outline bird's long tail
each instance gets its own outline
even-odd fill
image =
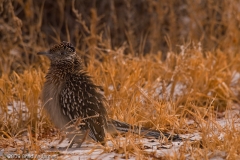
[[[157,130],[147,129],[149,128],[144,127],[132,126],[129,124],[119,121],[111,119],[111,120],[108,121],[108,127],[111,133],[116,133],[116,131],[122,133],[130,132],[141,135],[145,137],[153,137],[157,139],[165,137],[169,139],[170,140],[176,141],[180,141],[183,139],[178,135],[173,135],[168,133],[164,133]]]

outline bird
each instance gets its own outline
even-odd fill
[[[145,136],[150,136],[158,138],[164,136],[173,140],[182,139],[177,135],[172,135],[155,130],[151,130],[143,127],[141,128],[116,120],[109,118],[106,108],[107,102],[105,97],[100,91],[101,87],[95,84],[94,83],[91,76],[87,72],[84,66],[81,58],[77,55],[75,47],[71,43],[64,41],[54,45],[49,50],[36,53],[39,55],[44,55],[50,59],[50,66],[46,75],[41,95],[41,100],[45,110],[53,123],[58,129],[66,128],[66,124],[76,124],[80,134],[76,135],[70,133],[76,129],[76,127],[65,129],[69,134],[67,134],[67,138],[74,138],[70,144],[70,148],[75,143],[79,144],[76,146],[80,148],[86,137],[91,137],[94,141],[99,142],[104,146],[106,142],[106,136],[109,132],[112,135],[119,133],[132,132],[136,134],[140,132],[145,134]],[[76,123],[80,119],[80,124]]]

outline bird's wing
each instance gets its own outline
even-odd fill
[[[94,140],[99,142],[103,142],[105,137],[105,130],[107,126],[107,113],[104,105],[103,102],[104,97],[97,90],[90,77],[83,73],[80,75],[69,76],[66,82],[65,86],[60,95],[60,102],[63,114],[64,114],[70,118],[70,120],[75,120],[79,118],[83,118],[83,122],[87,125],[85,127],[90,129],[90,133],[89,134]]]

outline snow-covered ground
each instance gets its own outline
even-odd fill
[[[140,148],[141,148],[139,152],[143,152],[150,157],[154,155],[154,157],[160,157],[166,155],[173,155],[178,153],[181,147],[184,143],[197,141],[201,139],[201,133],[196,133],[192,134],[185,134],[179,135],[185,140],[177,142],[167,142],[162,140],[143,138],[130,138],[132,139],[122,137],[117,139],[120,144],[116,148],[110,140],[106,148],[92,141],[84,142],[81,148],[75,148],[75,146],[72,148],[68,148],[68,140],[64,140],[61,144],[58,144],[59,140],[55,139],[55,140],[44,139],[39,141],[43,154],[36,155],[33,153],[23,154],[25,158],[33,156],[38,156],[38,159],[53,159],[57,158],[77,160],[99,159],[109,160],[116,159],[125,159],[126,153],[128,153],[128,159],[134,159],[138,156],[136,150],[131,149],[131,143],[139,144]],[[219,139],[223,139],[223,134],[225,134],[220,132],[225,128],[240,128],[240,119],[236,117],[239,115],[239,110],[229,110],[231,111],[226,111],[224,120],[223,118],[214,121],[210,121],[205,123],[205,124],[217,129],[215,129],[219,136]],[[16,148],[6,147],[8,148],[0,148],[0,157],[6,157],[11,158],[16,157],[21,155],[17,153]],[[218,151],[214,152],[211,152],[212,158],[210,159],[222,159],[220,155],[225,155],[226,153]],[[16,143],[23,144],[29,140],[25,137],[20,140],[16,140]],[[123,151],[127,148],[127,152]],[[195,123],[190,121],[189,121],[189,123]],[[20,148],[23,150],[25,148]]]

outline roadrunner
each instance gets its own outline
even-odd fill
[[[106,133],[115,134],[119,132],[121,133],[130,131],[136,133],[144,133],[144,135],[159,138],[163,135],[174,140],[181,138],[177,135],[172,136],[166,133],[163,134],[158,131],[145,128],[140,129],[119,121],[108,118],[107,112],[105,107],[106,101],[103,95],[99,91],[99,86],[95,85],[88,74],[85,70],[81,58],[76,53],[76,51],[72,44],[64,41],[63,42],[52,47],[49,51],[43,52],[39,52],[38,55],[44,55],[48,57],[51,62],[42,91],[42,103],[50,118],[53,123],[57,128],[62,129],[67,125],[76,122],[79,118],[83,124],[78,127],[81,131],[80,135],[76,136],[70,145],[72,148],[73,143],[77,143],[79,148],[80,147],[87,134],[94,140],[103,144],[105,143]],[[69,134],[67,135],[68,139],[74,136]],[[73,128],[71,129],[67,129],[68,132],[74,130]]]

